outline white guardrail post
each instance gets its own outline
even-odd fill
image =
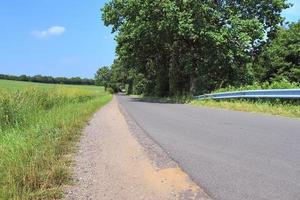
[[[237,91],[231,92],[215,93],[196,96],[197,99],[228,99],[245,98],[249,98],[253,99],[257,98],[258,99],[262,98],[277,99],[300,99],[300,89],[268,89],[266,90],[253,90]]]

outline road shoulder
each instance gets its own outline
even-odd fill
[[[168,199],[201,199],[206,200],[210,198],[190,179],[188,175],[181,170],[175,162],[168,158],[167,154],[144,133],[125,112],[119,105],[115,96],[112,101],[95,114],[93,118],[85,129],[84,134],[80,143],[80,149],[78,154],[75,159],[76,164],[74,168],[74,177],[76,181],[72,186],[67,187],[66,192],[66,199],[145,199],[149,200]]]

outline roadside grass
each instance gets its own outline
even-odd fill
[[[0,87],[0,195],[0,199],[14,199],[18,200],[41,199],[57,199],[63,196],[62,186],[69,182],[71,177],[70,170],[71,159],[69,155],[74,151],[82,129],[87,121],[96,110],[110,101],[113,96],[103,91],[103,88],[92,86],[56,86],[44,84],[35,84],[25,87],[18,82],[8,81],[8,86],[2,87],[6,82],[1,80]]]
[[[210,99],[206,100],[193,100],[189,102],[187,102],[191,105],[199,106],[203,106],[219,108],[234,110],[239,111],[251,112],[267,114],[274,115],[289,117],[296,118],[300,118],[300,105],[299,101],[295,101],[294,103],[290,102],[279,101],[275,101],[257,100],[258,101],[250,100],[241,100],[243,99],[237,100],[213,100]]]

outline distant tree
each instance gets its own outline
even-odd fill
[[[105,88],[105,90],[110,86],[111,82],[111,69],[109,67],[105,66],[100,68],[99,68],[95,76],[95,81],[96,85],[100,86],[104,86]]]
[[[56,79],[55,77],[55,82],[59,84],[61,84],[65,83],[66,84],[68,83],[71,84],[67,81],[69,81],[67,78],[63,77],[57,77]]]
[[[19,76],[18,80],[23,81],[28,81],[30,77],[29,77],[25,75],[20,75],[22,76]]]
[[[40,75],[36,75],[32,77],[31,80],[33,82],[41,82],[39,83],[45,82],[45,79]]]
[[[94,83],[94,81],[90,79],[85,78],[81,80],[81,83],[84,85],[93,85]]]
[[[72,84],[79,84],[80,86],[81,82],[81,78],[79,77],[73,77],[69,79],[71,85]]]
[[[79,77],[68,78],[64,77],[56,77],[48,76],[36,75],[32,77],[24,75],[19,76],[15,76],[11,75],[0,74],[0,79],[12,80],[21,81],[27,81],[43,83],[63,84],[68,84],[87,85],[94,85],[95,83],[96,82],[92,79],[82,79]]]

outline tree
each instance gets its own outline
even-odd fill
[[[22,76],[19,76],[18,80],[23,81],[28,81],[29,79],[29,77],[25,75],[20,75]]]
[[[271,41],[283,20],[281,16],[281,11],[290,5],[284,0],[273,0],[225,1],[221,0],[211,1],[187,0],[138,0],[134,1],[128,0],[112,0],[104,5],[102,18],[105,25],[112,27],[112,32],[116,32],[117,50],[119,68],[134,73],[138,77],[131,80],[142,80],[138,88],[144,90],[143,93],[160,96],[202,93],[230,85],[239,85],[251,83],[255,79],[252,65],[265,43]],[[134,85],[130,88],[135,88],[136,81],[127,80]]]
[[[281,28],[272,42],[263,49],[263,52],[259,58],[258,69],[258,76],[261,81],[276,81],[284,79],[291,82],[295,82],[300,83],[300,20],[296,23],[292,23],[287,29]]]
[[[111,81],[111,69],[109,67],[105,66],[100,68],[99,68],[95,76],[95,81],[96,85],[103,86],[105,87],[105,91],[110,85]]]
[[[68,78],[62,77],[57,77],[55,78],[51,76],[47,76],[37,75],[32,77],[24,75],[18,76],[14,76],[10,75],[0,74],[0,79],[14,80],[21,81],[28,81],[44,83],[64,84],[69,84],[88,85],[95,85],[94,80],[90,79],[82,79],[79,77]]]

